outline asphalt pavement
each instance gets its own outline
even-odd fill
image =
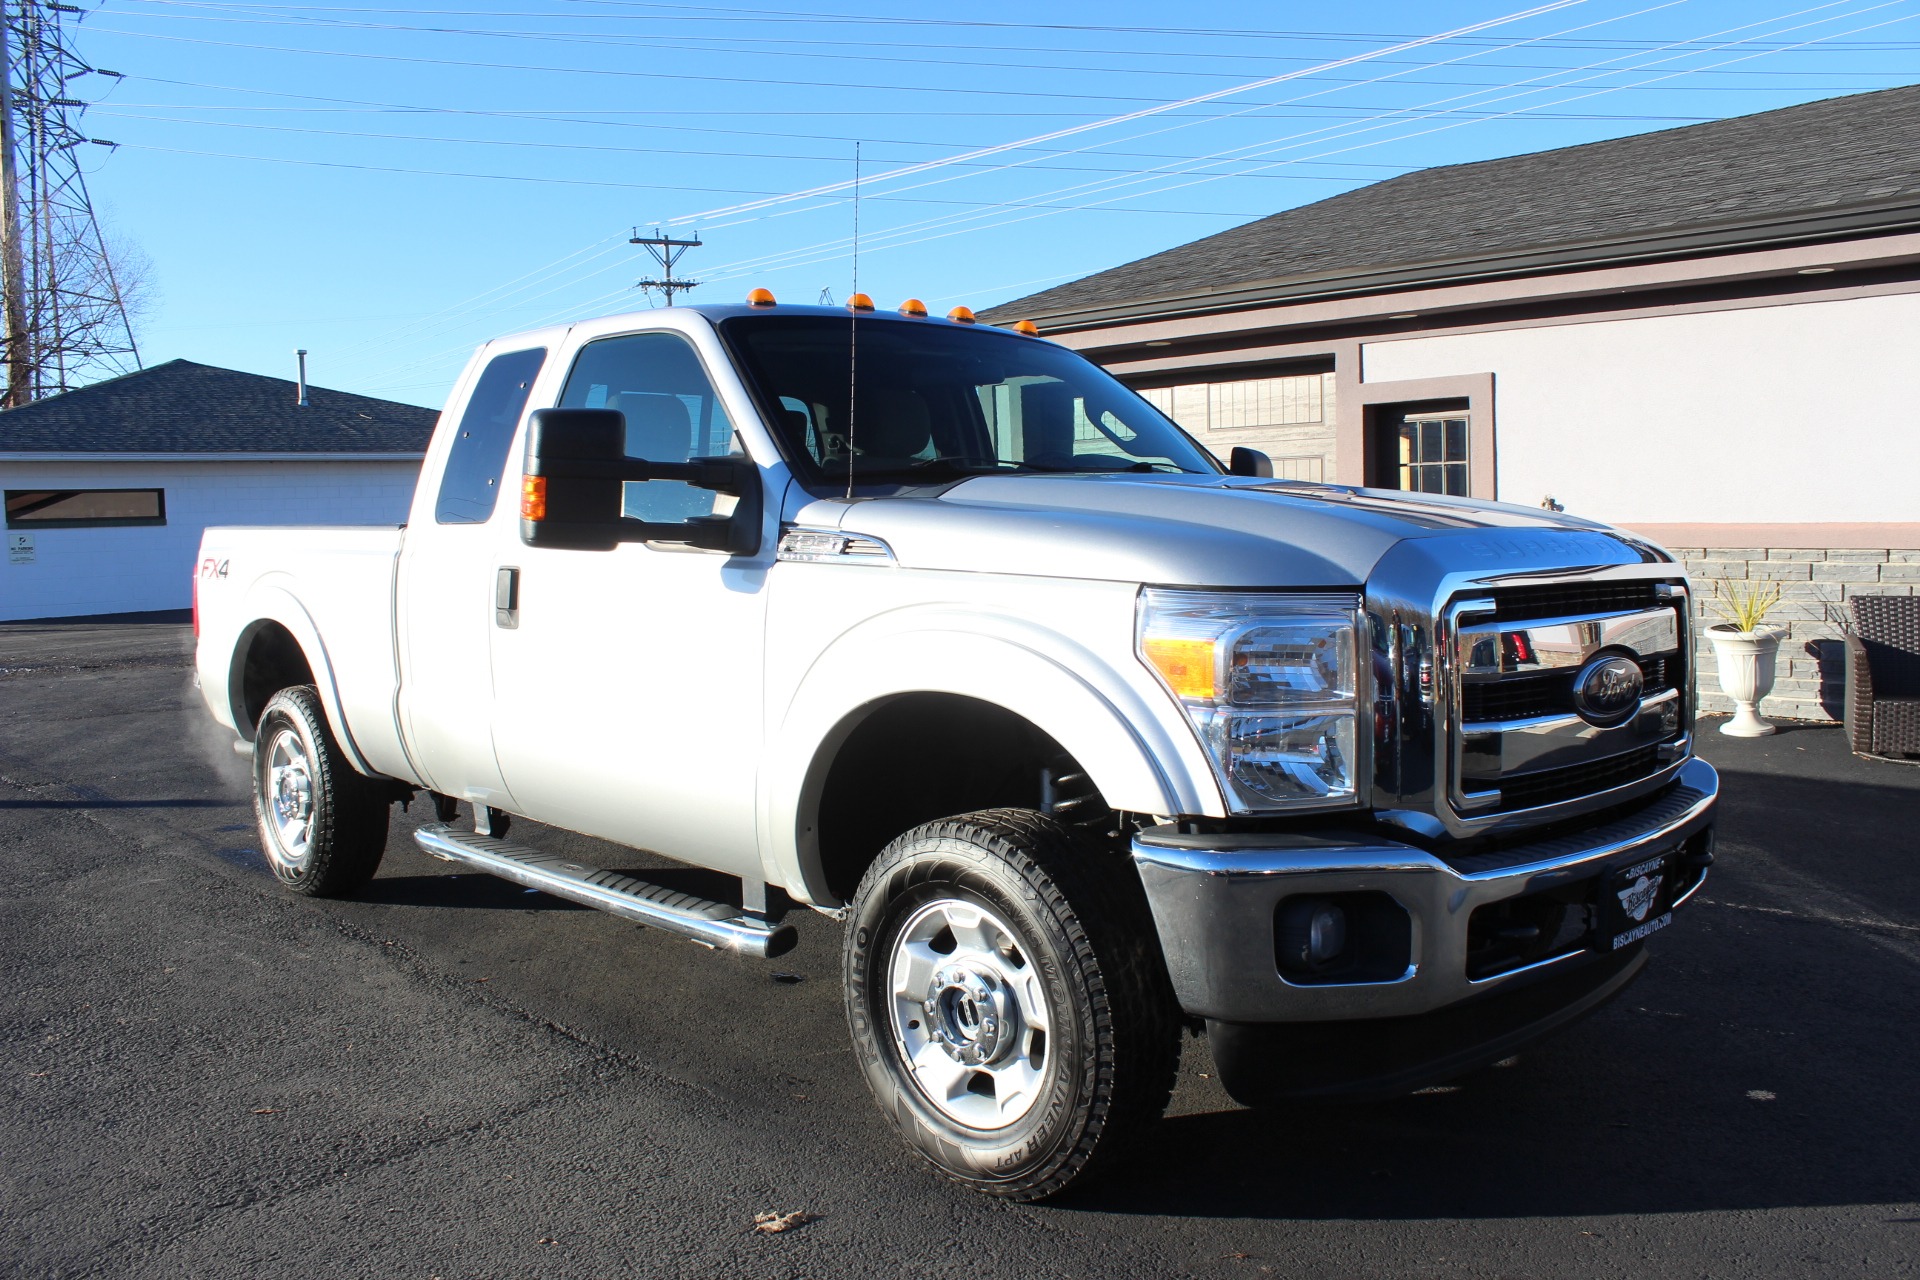
[[[0,1259],[18,1276],[765,1277],[1905,1275],[1920,1265],[1920,768],[1855,759],[1834,728],[1802,728],[1750,743],[1702,734],[1725,783],[1719,864],[1702,896],[1651,944],[1655,963],[1623,999],[1510,1064],[1395,1103],[1246,1112],[1217,1090],[1203,1041],[1189,1041],[1170,1117],[1122,1174],[1045,1206],[1010,1206],[943,1183],[898,1145],[855,1075],[838,994],[839,925],[800,912],[801,948],[771,963],[733,958],[425,858],[407,836],[425,806],[397,818],[381,875],[359,901],[315,902],[280,891],[257,853],[242,761],[199,706],[184,625],[0,625]],[[521,822],[515,838],[623,867],[643,857]],[[752,1230],[756,1213],[809,1215],[778,1235]]]

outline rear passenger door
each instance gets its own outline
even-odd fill
[[[507,809],[515,807],[494,755],[491,730],[491,633],[495,628],[495,549],[501,528],[517,532],[519,465],[510,458],[514,437],[548,353],[542,347],[487,352],[454,424],[442,424],[445,451],[435,492],[416,495],[401,561],[396,603],[404,650],[399,709],[413,763],[438,792]],[[422,477],[436,475],[431,458]]]
[[[494,630],[495,747],[519,812],[538,820],[750,877],[762,875],[755,833],[755,781],[760,751],[765,572],[776,551],[770,538],[755,556],[732,556],[669,543],[624,544],[608,552],[526,546],[515,539],[499,552],[520,574],[516,625]],[[735,430],[693,344],[678,332],[649,332],[608,337],[584,345],[566,377],[559,406],[616,409],[625,415],[627,455],[667,463],[736,451]],[[644,521],[674,523],[709,514],[734,499],[675,481],[626,484],[623,513]]]

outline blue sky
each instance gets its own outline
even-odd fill
[[[1920,80],[1920,0],[1501,0],[1497,3],[1209,4],[976,0],[967,6],[823,0],[827,11],[611,0],[415,0],[407,6],[107,0],[80,21],[74,43],[92,65],[123,73],[77,80],[86,133],[121,145],[88,149],[89,184],[108,233],[151,261],[152,302],[137,330],[146,363],[178,357],[288,377],[302,345],[316,384],[437,405],[475,343],[519,328],[649,306],[633,285],[653,264],[626,240],[634,226],[701,234],[681,271],[705,282],[693,300],[731,301],[764,284],[788,302],[846,297],[853,284],[849,191],[800,194],[849,181],[861,153],[859,286],[886,308],[914,295],[939,308],[988,305],[1402,172],[1642,132]]]

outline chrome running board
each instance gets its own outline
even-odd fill
[[[427,853],[442,860],[463,864],[510,881],[645,925],[677,934],[707,946],[763,959],[785,954],[798,943],[794,926],[759,920],[730,905],[687,894],[636,877],[583,864],[508,841],[437,823],[417,828],[413,839]]]

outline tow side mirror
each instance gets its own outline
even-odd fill
[[[1242,446],[1235,446],[1232,450],[1227,471],[1230,475],[1248,477],[1271,478],[1274,473],[1270,457],[1261,451]]]
[[[527,545],[585,550],[609,550],[623,542],[673,542],[740,555],[758,551],[761,532],[761,485],[757,466],[744,457],[695,458],[679,464],[634,459],[625,455],[626,420],[620,411],[605,409],[542,409],[530,416],[521,497],[521,538]],[[737,497],[731,515],[696,517],[684,522],[646,522],[623,516],[623,484],[653,480],[673,480]]]

